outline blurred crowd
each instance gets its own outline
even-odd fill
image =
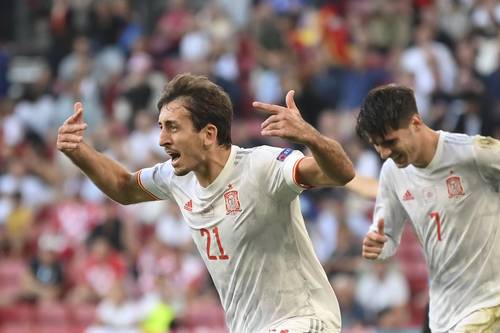
[[[323,133],[340,141],[361,175],[377,178],[381,162],[376,153],[357,138],[354,129],[356,114],[367,92],[378,85],[395,82],[413,87],[421,115],[432,128],[500,138],[500,2],[493,0],[176,0],[2,0],[0,7],[0,332],[41,332],[44,324],[50,332],[71,332],[70,321],[78,332],[166,332],[166,326],[177,332],[226,332],[220,304],[204,265],[191,243],[190,232],[175,206],[165,201],[123,207],[109,200],[54,147],[58,127],[73,111],[73,102],[82,100],[87,124],[86,141],[134,171],[167,159],[158,142],[156,101],[165,83],[177,73],[188,72],[206,75],[228,92],[234,105],[233,144],[245,147],[266,144],[304,149],[279,139],[265,139],[260,136],[260,124],[265,116],[250,107],[253,100],[281,104],[288,89],[296,90],[296,102],[304,117]],[[424,260],[411,230],[406,231],[396,260],[373,264],[361,259],[361,241],[370,224],[373,202],[341,188],[306,192],[301,197],[302,210],[315,247],[339,300],[345,332],[420,332],[427,302],[427,277]],[[52,323],[37,324],[41,313]]]

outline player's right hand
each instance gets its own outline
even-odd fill
[[[67,154],[79,149],[81,144],[83,141],[83,134],[87,126],[83,119],[83,104],[77,101],[74,105],[74,113],[59,127],[57,139],[57,149],[66,154]]]
[[[365,237],[363,241],[362,251],[362,255],[365,259],[376,260],[382,251],[384,245],[388,239],[384,232],[384,219],[380,219],[377,224],[378,230],[376,231],[370,231]]]

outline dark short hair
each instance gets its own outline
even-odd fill
[[[209,124],[213,124],[217,129],[217,143],[227,147],[231,146],[231,125],[233,113],[232,103],[227,93],[221,87],[210,81],[207,77],[185,73],[176,75],[173,79],[168,82],[157,104],[158,109],[160,112],[163,106],[177,99],[182,99],[184,106],[190,113],[191,119],[196,130],[199,131]]]
[[[413,115],[418,113],[414,93],[412,89],[404,86],[393,84],[389,84],[372,89],[365,98],[360,110],[357,120],[356,131],[360,137],[367,141],[371,138],[384,138],[389,130],[397,130],[408,126]]]

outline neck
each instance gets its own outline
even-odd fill
[[[428,127],[424,127],[421,140],[419,144],[421,145],[422,149],[419,158],[412,164],[416,167],[423,168],[427,167],[435,156],[439,139],[439,132],[435,131]]]
[[[210,185],[217,177],[220,173],[224,167],[228,159],[232,149],[222,146],[215,146],[208,150],[207,149],[205,162],[199,170],[195,171],[195,174],[201,186],[206,187]]]

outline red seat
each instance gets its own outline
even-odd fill
[[[30,324],[29,323],[17,322],[10,322],[12,323],[7,323],[0,326],[0,333],[32,333],[34,332]]]
[[[227,333],[229,332],[227,328],[225,327],[220,327],[198,326],[199,327],[195,327],[189,332],[192,333]]]
[[[23,274],[26,269],[26,265],[24,261],[20,259],[6,258],[1,260],[0,261],[0,282],[3,283],[7,281],[12,282],[12,280],[19,278]]]
[[[19,259],[12,259],[8,258],[0,260],[0,292],[2,296],[7,297],[13,296],[17,294],[21,291],[22,285],[22,278],[26,269],[25,263]]]
[[[76,325],[87,326],[94,323],[96,319],[96,308],[94,305],[86,304],[82,304],[80,305],[76,305],[72,306],[69,310],[69,316],[71,321]]]
[[[182,321],[187,327],[195,328],[200,327],[225,327],[225,322],[224,313],[221,307],[217,305],[213,304],[208,305],[203,302],[192,304],[187,310],[185,315]]]
[[[67,305],[60,303],[40,303],[35,309],[35,317],[38,324],[45,324],[45,323],[49,324],[54,323],[65,324],[68,320],[68,312]]]
[[[37,325],[35,330],[31,332],[36,333],[66,333],[73,332],[72,328],[64,323],[54,323],[50,324],[46,323],[42,325]]]
[[[170,333],[229,333],[229,330],[224,326],[214,327],[210,327],[201,325],[195,327],[187,328],[182,326],[171,330]]]
[[[4,307],[0,307],[0,323],[4,323],[8,324],[13,323],[31,323],[34,319],[34,308],[32,305],[20,304],[15,304],[10,306]]]

